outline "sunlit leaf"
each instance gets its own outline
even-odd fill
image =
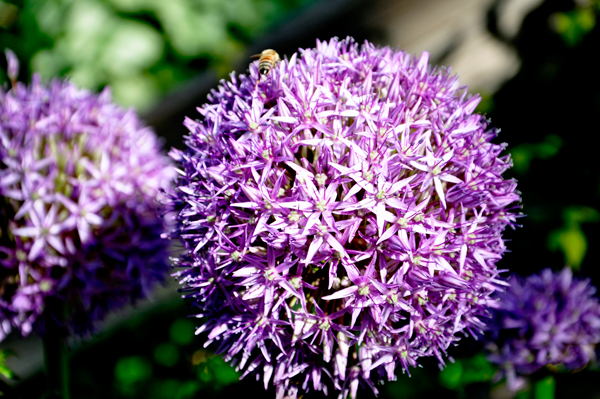
[[[582,223],[596,222],[600,221],[600,212],[590,207],[569,207],[563,211],[564,227],[551,232],[548,237],[548,248],[551,250],[559,250],[564,253],[565,263],[575,269],[579,269],[587,252],[588,244],[586,236],[581,227]]]
[[[553,376],[548,376],[541,380],[537,381],[534,385],[534,399],[554,399],[555,395],[555,380]]]
[[[554,250],[560,250],[564,255],[566,264],[574,268],[579,268],[585,256],[587,249],[587,241],[585,235],[578,224],[573,224],[564,228],[554,231],[549,235],[548,242],[549,249]]]

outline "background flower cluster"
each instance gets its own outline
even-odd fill
[[[84,333],[92,329],[92,323],[110,311],[136,298],[147,297],[156,282],[163,280],[167,271],[167,244],[159,237],[164,229],[159,210],[160,190],[169,187],[173,174],[168,158],[160,153],[160,142],[152,131],[142,125],[133,111],[128,111],[112,103],[108,89],[98,96],[59,79],[44,85],[35,74],[30,86],[16,81],[17,60],[9,51],[9,74],[13,80],[13,88],[0,90],[0,192],[3,201],[0,205],[0,309],[3,324],[0,339],[13,326],[26,336],[35,325],[44,330],[42,314],[66,324],[76,333]],[[62,309],[45,312],[50,298],[55,298]]]
[[[547,365],[556,366],[561,365],[570,370],[580,369],[595,359],[595,347],[600,341],[600,303],[595,295],[597,291],[590,283],[589,279],[583,280],[574,277],[570,268],[566,268],[556,274],[549,269],[545,269],[538,275],[532,275],[524,279],[514,276],[509,279],[510,288],[499,295],[499,307],[492,311],[493,318],[489,324],[490,334],[488,341],[489,359],[500,366],[507,378],[510,387],[516,390],[525,382],[516,375],[527,375],[537,371]]]

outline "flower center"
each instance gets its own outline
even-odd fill
[[[329,330],[330,326],[329,320],[325,319],[324,321],[320,323],[319,328],[325,331]]]
[[[323,173],[320,173],[315,176],[315,180],[316,180],[318,185],[321,186],[325,185],[327,179],[327,175]]]
[[[317,234],[321,236],[325,234],[328,230],[328,228],[327,226],[323,224],[319,224],[317,227]]]
[[[276,271],[272,269],[268,269],[270,270],[265,271],[264,276],[267,280],[272,281],[273,281],[276,276]]]
[[[301,277],[298,276],[291,279],[290,282],[294,288],[299,289],[301,284]]]
[[[321,200],[317,202],[316,203],[315,205],[318,210],[322,212],[326,210],[327,205],[325,200]]]
[[[369,294],[370,290],[368,285],[364,285],[363,287],[359,288],[358,293],[363,296],[365,296]]]
[[[42,280],[39,285],[40,290],[43,292],[49,292],[52,288],[52,281],[48,280]]]
[[[291,222],[297,222],[300,218],[300,216],[297,211],[293,210],[293,212],[292,210],[288,216],[288,220]]]

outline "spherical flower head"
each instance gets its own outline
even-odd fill
[[[500,365],[509,387],[515,390],[519,388],[521,380],[517,375],[528,375],[547,365],[557,365],[562,363],[567,370],[575,370],[583,367],[595,357],[594,348],[600,341],[600,302],[595,296],[596,288],[591,285],[589,279],[580,280],[573,278],[571,269],[567,267],[560,272],[554,273],[549,269],[545,269],[538,275],[533,275],[524,279],[514,276],[509,279],[510,287],[504,292],[499,294],[498,308],[492,311],[493,317],[490,327],[489,360]]]
[[[334,39],[278,62],[266,76],[259,75],[257,62],[250,65],[249,76],[232,74],[199,110],[203,120],[186,119],[188,150],[172,152],[181,172],[172,201],[180,213],[173,236],[180,237],[188,251],[176,264],[187,269],[176,273],[205,322],[197,332],[206,331],[226,359],[246,374],[262,374],[266,387],[272,380],[279,396],[295,397],[299,390],[326,390],[328,377],[342,397],[355,396],[360,382],[375,388],[372,380],[395,379],[395,367],[408,371],[423,356],[436,356],[442,365],[446,349],[459,339],[458,334],[480,332],[490,294],[496,290],[498,271],[495,265],[505,250],[501,233],[507,225],[514,225],[516,214],[510,210],[520,200],[515,183],[500,176],[511,164],[509,156],[499,156],[505,146],[489,142],[498,134],[481,115],[472,114],[480,98],[469,96],[449,70],[429,67],[427,52],[416,58],[400,51]]]
[[[93,322],[109,311],[134,299],[145,297],[157,282],[162,280],[168,269],[167,242],[160,237],[165,227],[159,213],[158,200],[162,190],[167,189],[173,176],[169,158],[160,152],[161,145],[155,134],[141,124],[134,112],[125,110],[112,103],[108,89],[97,95],[79,89],[69,82],[56,80],[44,85],[36,75],[29,86],[16,82],[11,89],[0,88],[0,313],[2,320],[0,339],[13,326],[26,335],[35,327],[43,328],[43,320],[63,319],[62,315],[48,314],[48,300],[63,303],[61,313],[69,314],[62,324],[76,334],[91,331]]]

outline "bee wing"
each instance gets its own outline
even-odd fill
[[[262,52],[261,54],[255,54],[250,56],[250,58],[260,58],[262,56]]]

